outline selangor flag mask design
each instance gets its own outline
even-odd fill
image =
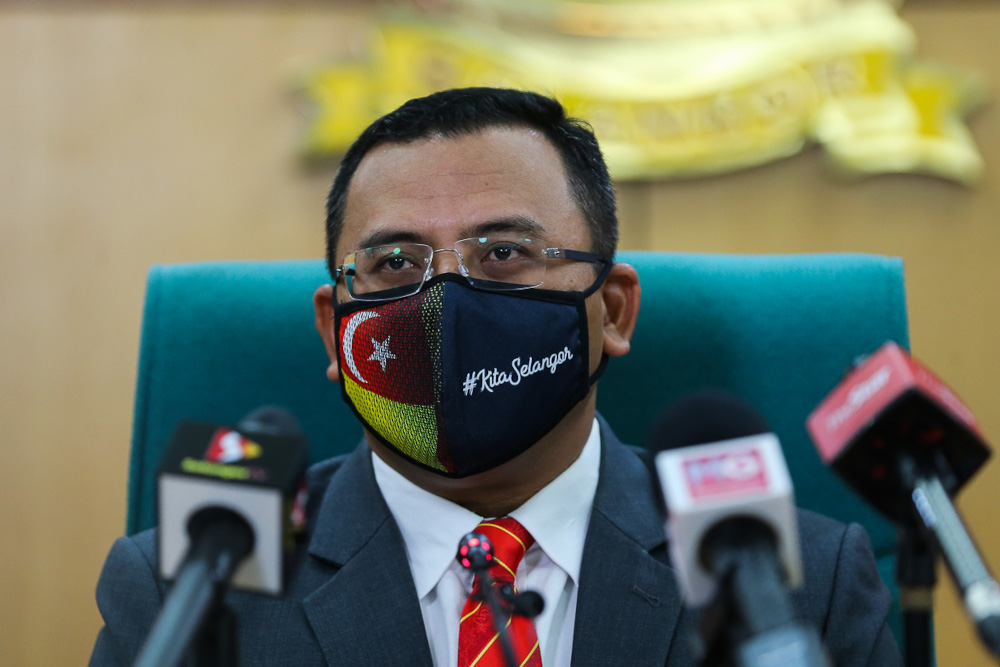
[[[447,464],[438,459],[438,419],[436,405],[441,395],[440,374],[435,372],[434,358],[440,358],[441,292],[428,290],[409,298],[376,305],[344,317],[339,324],[340,367],[342,388],[359,417],[393,446],[409,457],[431,468],[447,471]],[[442,455],[447,462],[446,445]]]
[[[460,477],[489,469],[519,454],[551,430],[584,395],[596,377],[588,378],[586,313],[583,293],[532,289],[514,294],[476,290],[455,274],[433,277],[419,294],[389,302],[352,302],[336,305],[338,353],[343,398],[361,420],[385,445],[412,461],[441,474]]]

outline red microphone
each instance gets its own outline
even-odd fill
[[[807,428],[822,459],[871,505],[907,531],[929,537],[940,550],[984,642],[995,654],[1000,655],[1000,587],[991,575],[950,499],[985,462],[991,453],[973,415],[960,399],[935,375],[891,341],[855,366],[808,418]],[[901,568],[907,554],[900,552]]]
[[[977,423],[971,412],[943,382],[894,343],[888,342],[853,369],[807,419],[807,428],[821,457],[867,501],[894,521],[902,523],[912,516],[912,504],[902,491],[908,484],[900,476],[898,461],[903,454],[919,459],[948,478],[946,488],[953,494],[983,465],[990,453]]]

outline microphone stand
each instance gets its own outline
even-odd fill
[[[507,630],[509,617],[502,608],[492,577],[489,572],[488,567],[475,573],[479,581],[479,597],[486,602],[491,612],[497,634],[500,642],[505,664],[509,667],[518,667]]]
[[[516,661],[507,628],[510,617],[507,611],[529,618],[533,618],[542,612],[545,603],[540,595],[533,591],[526,591],[519,595],[510,584],[505,584],[498,590],[489,571],[489,562],[492,557],[492,547],[482,533],[473,532],[466,535],[461,541],[456,559],[464,568],[472,570],[478,584],[477,599],[486,603],[491,613],[506,667],[519,667]]]
[[[243,518],[231,511],[210,507],[194,515],[189,523],[188,529],[191,536],[191,547],[167,600],[136,661],[135,667],[176,667],[188,655],[189,665],[231,667],[237,666],[236,618],[222,601],[229,584],[239,564],[253,550],[253,531]]]
[[[906,667],[931,667],[932,607],[932,592],[937,580],[935,568],[937,554],[934,546],[923,532],[911,526],[902,525],[898,532],[896,578],[900,587],[904,626],[904,654]]]
[[[939,453],[920,459],[904,454],[899,457],[899,471],[902,480],[909,491],[914,520],[900,528],[899,561],[897,574],[902,590],[907,667],[925,667],[931,665],[931,592],[937,580],[934,569],[938,555],[942,555],[985,648],[995,657],[1000,657],[1000,588],[988,569],[954,507],[951,497],[957,485],[953,474],[943,456]]]
[[[780,659],[785,667],[830,667],[817,631],[798,622],[778,572],[774,565],[777,559],[770,537],[763,530],[754,530],[754,526],[732,521],[719,524],[706,535],[703,552],[719,554],[710,559],[711,568],[720,583],[716,596],[703,611],[695,644],[695,657],[703,665],[736,665],[740,667],[767,667],[776,664],[775,660]]]

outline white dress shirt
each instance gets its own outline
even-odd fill
[[[580,569],[586,533],[598,480],[600,461],[600,436],[596,418],[590,435],[579,457],[558,477],[509,515],[519,521],[536,540],[518,568],[515,584],[518,590],[538,591],[546,601],[544,611],[534,620],[544,667],[570,666]],[[459,540],[486,518],[424,490],[408,481],[372,453],[375,478],[403,537],[435,667],[455,667],[458,657],[459,618],[473,583],[472,573],[462,568],[455,559]]]

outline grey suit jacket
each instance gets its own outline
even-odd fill
[[[287,595],[281,599],[231,591],[226,599],[239,621],[241,665],[326,665],[431,666],[431,657],[402,538],[375,482],[369,450],[363,442],[353,453],[317,464],[310,469],[311,538],[296,553]],[[573,647],[572,665],[684,666],[693,664],[689,645],[693,616],[684,610],[671,566],[653,484],[641,452],[621,444],[603,421],[600,477],[583,553]],[[848,526],[803,510],[799,517],[806,583],[792,598],[802,618],[819,629],[836,665],[901,665],[898,649],[886,623],[890,597],[877,572],[867,536],[859,525]],[[98,635],[90,665],[128,665],[134,661],[163,601],[165,589],[156,578],[155,530],[115,541],[97,586],[97,601],[106,625]]]

